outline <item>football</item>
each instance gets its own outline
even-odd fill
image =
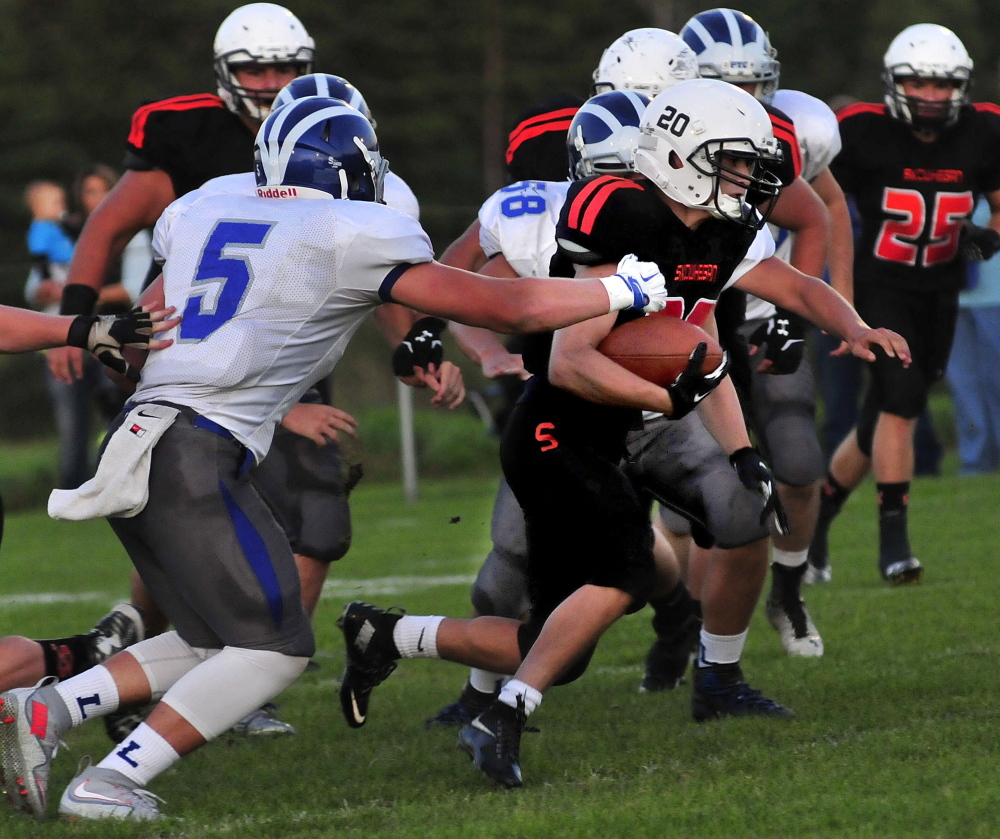
[[[613,330],[597,347],[600,352],[641,378],[662,386],[670,384],[686,369],[691,354],[699,342],[707,343],[707,354],[702,366],[703,372],[712,372],[722,360],[722,350],[717,341],[699,327],[687,321],[661,313],[657,313],[633,320]]]

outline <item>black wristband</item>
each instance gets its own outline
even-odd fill
[[[88,285],[76,283],[66,285],[63,289],[60,310],[60,315],[92,315],[98,299],[98,292]]]
[[[86,349],[91,328],[96,321],[98,317],[90,315],[81,315],[74,318],[69,328],[66,341],[66,345]]]

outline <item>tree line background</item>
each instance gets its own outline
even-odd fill
[[[482,200],[503,182],[503,148],[517,113],[536,100],[563,90],[587,97],[592,73],[605,47],[626,30],[646,25],[678,30],[691,15],[712,6],[689,0],[507,0],[394,0],[390,2],[291,0],[287,3],[317,42],[317,70],[343,75],[363,92],[376,118],[383,152],[420,198],[423,222],[439,254],[473,218]],[[215,89],[211,48],[216,28],[239,0],[169,0],[153,3],[100,0],[3,0],[0,4],[0,104],[5,115],[0,132],[0,302],[19,306],[29,261],[23,238],[30,219],[22,199],[23,186],[35,178],[53,178],[68,184],[79,169],[94,162],[120,165],[131,114],[142,101]],[[976,64],[973,99],[995,100],[999,49],[1000,0],[748,0],[740,6],[768,31],[782,63],[781,84],[828,100],[841,93],[867,100],[881,100],[881,57],[891,38],[909,23],[932,22],[949,26],[963,39]],[[4,361],[0,367],[0,435],[12,431],[11,416],[29,410],[23,399],[15,404],[8,383],[21,377],[25,362]],[[30,398],[33,414],[45,400]]]

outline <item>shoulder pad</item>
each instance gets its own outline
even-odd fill
[[[195,94],[186,96],[180,96],[144,104],[137,109],[133,115],[128,139],[128,143],[138,149],[142,149],[146,142],[147,123],[151,117],[208,108],[214,109],[226,107],[220,98],[213,94]]]

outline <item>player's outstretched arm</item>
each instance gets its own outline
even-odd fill
[[[795,234],[790,263],[805,274],[821,277],[827,260],[827,251],[831,228],[829,213],[818,195],[806,181],[799,177],[781,191],[770,217],[771,222]]]
[[[878,345],[891,357],[898,357],[906,366],[911,362],[910,350],[904,338],[891,330],[870,327],[841,295],[820,280],[806,275],[779,259],[772,257],[761,262],[736,282],[738,287],[800,315],[829,333],[842,338],[848,344],[838,354],[851,353],[867,361],[874,361],[873,346]]]
[[[659,311],[665,305],[666,295],[662,274],[651,264],[639,262],[627,256],[619,265],[619,272],[613,276],[590,280],[561,280],[545,278],[527,278],[512,280],[493,279],[430,262],[411,267],[399,277],[392,289],[393,300],[440,317],[503,332],[528,332],[552,330],[611,312],[622,310]]]

